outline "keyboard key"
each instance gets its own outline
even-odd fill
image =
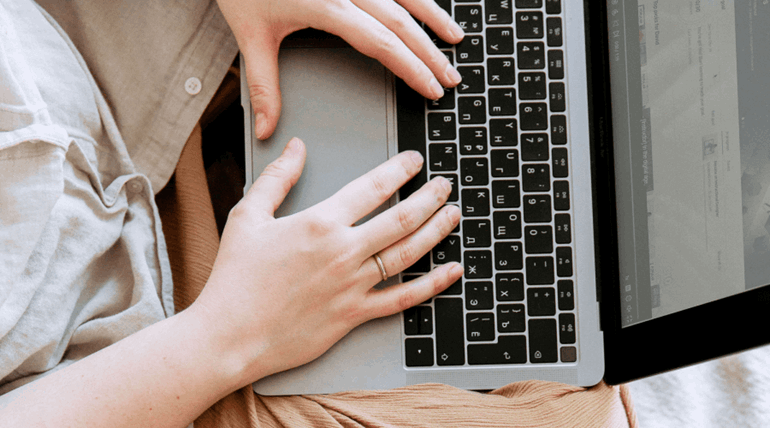
[[[555,230],[555,242],[558,244],[567,244],[571,243],[571,222],[569,214],[557,214],[554,216]]]
[[[432,174],[430,177],[431,180],[438,176],[441,176],[449,180],[452,185],[452,189],[448,198],[448,202],[456,202],[459,200],[458,179],[458,174]]]
[[[428,113],[428,120],[429,140],[452,140],[456,139],[456,118],[454,113],[450,113]]]
[[[550,181],[551,177],[550,172],[550,166],[547,164],[525,164],[522,170],[523,191],[528,192],[546,192],[550,190]]]
[[[416,150],[423,155],[427,159],[427,152],[425,134],[426,127],[423,97],[404,83],[400,78],[396,80],[397,95],[396,99],[397,113],[397,129],[398,151]],[[404,200],[427,182],[427,169],[425,165],[419,173],[403,186],[399,192],[399,199]]]
[[[513,36],[513,32],[512,28],[506,27],[494,27],[486,29],[487,45],[487,55],[494,55],[513,54],[514,50]]]
[[[406,339],[405,342],[406,366],[411,367],[424,367],[433,366],[434,362],[433,347],[433,338],[414,338],[412,339]]]
[[[456,281],[450,286],[438,295],[444,296],[451,295],[458,295],[458,296],[462,294],[462,278],[461,278]]]
[[[526,257],[526,280],[528,285],[549,285],[554,283],[554,276],[553,257]]]
[[[433,263],[437,265],[453,262],[461,262],[461,256],[460,237],[455,235],[449,235],[437,244],[432,250],[433,258]]]
[[[505,57],[503,58],[489,58],[487,61],[487,71],[488,69],[487,83],[491,86],[514,85],[516,82],[515,60],[511,57]]]
[[[481,309],[491,309],[494,305],[494,298],[492,292],[492,282],[483,281],[485,282],[469,282],[465,283],[465,309],[471,311]]]
[[[441,366],[448,365],[463,365],[465,362],[464,347],[463,310],[462,305],[462,300],[458,298],[436,298],[435,303],[436,337],[436,348],[437,364]]]
[[[407,309],[403,311],[405,335],[418,335],[419,333],[420,320],[419,317],[419,311],[418,307],[413,307]]]
[[[489,100],[489,114],[492,116],[510,116],[515,115],[517,111],[516,96],[516,90],[513,88],[498,88],[494,89],[489,89],[488,94]]]
[[[558,357],[557,352],[556,323],[556,319],[530,319],[528,323],[529,331],[529,341],[530,349],[529,354],[531,363],[548,363],[557,362]]]
[[[524,300],[524,281],[523,276],[519,271],[514,273],[499,273],[495,276],[496,298],[499,301],[519,301]]]
[[[522,235],[522,230],[521,217],[519,211],[496,211],[493,213],[494,229],[494,235],[496,239],[521,239]]]
[[[548,50],[548,72],[550,80],[557,80],[564,79],[565,75],[564,66],[564,56],[563,51],[559,50]]]
[[[453,143],[442,143],[440,144],[429,144],[429,167],[431,171],[457,171],[457,146]]]
[[[525,196],[523,209],[524,215],[524,221],[527,223],[541,223],[550,222],[552,213],[551,210],[551,196],[546,194],[533,194]]]
[[[419,335],[431,335],[433,332],[433,321],[432,308],[429,306],[418,306],[419,312]]]
[[[520,12],[516,13],[516,34],[518,39],[537,39],[542,38],[544,33],[543,26],[544,25],[542,12],[528,11],[526,12]]]
[[[527,161],[544,161],[549,159],[549,153],[548,134],[544,133],[537,133],[533,134],[521,134],[521,142],[522,160]]]
[[[562,362],[575,362],[577,359],[577,351],[576,347],[572,346],[566,346],[561,348],[560,353]]]
[[[483,220],[464,220],[462,223],[464,243],[465,247],[491,247],[491,222],[485,219]]]
[[[528,316],[551,316],[556,314],[556,309],[555,302],[556,298],[554,289],[550,287],[532,287],[527,289],[527,300]]]
[[[471,6],[455,6],[455,20],[459,26],[463,29],[465,33],[474,33],[482,31],[482,20],[481,7],[477,5]]]
[[[552,115],[551,118],[551,141],[553,145],[565,145],[567,142],[566,119],[565,115]]]
[[[522,70],[533,69],[544,69],[546,65],[545,62],[545,45],[541,42],[521,42],[517,44],[517,54],[518,68]]]
[[[485,77],[484,68],[481,66],[460,66],[456,68],[463,79],[457,87],[458,93],[465,94],[480,94],[485,92]]]
[[[568,177],[569,173],[569,168],[568,153],[566,148],[554,148],[552,151],[552,170],[553,176],[559,178],[563,178]]]
[[[428,110],[453,110],[455,107],[455,92],[454,88],[444,88],[444,96],[443,96],[437,100],[426,99],[426,102]]]
[[[561,82],[555,82],[549,84],[550,100],[550,108],[552,112],[564,112],[566,109],[566,101],[565,84]]]
[[[486,23],[494,25],[505,24],[511,24],[513,21],[512,11],[510,7],[510,1],[506,0],[485,0]]]
[[[516,119],[490,119],[490,142],[492,146],[514,146],[518,145],[518,128]]]
[[[574,286],[572,280],[559,280],[557,284],[558,296],[558,306],[560,311],[568,311],[574,309]]]
[[[482,62],[484,58],[483,47],[483,36],[479,35],[466,35],[464,39],[455,47],[456,53],[456,59],[457,63],[471,63],[475,62],[478,63]]]
[[[549,14],[560,14],[561,12],[561,0],[545,0],[546,8],[546,13]]]
[[[569,210],[570,206],[570,198],[569,181],[554,181],[554,209],[560,211],[565,210]]]
[[[490,211],[489,200],[489,194],[488,189],[463,189],[461,193],[462,203],[462,216],[469,217],[479,216],[484,217],[488,216]]]
[[[519,157],[517,149],[506,149],[504,150],[491,150],[491,157],[492,177],[519,177]]]
[[[430,254],[426,254],[422,257],[415,263],[411,266],[406,268],[403,273],[426,273],[430,272]]]
[[[495,338],[495,328],[494,313],[468,313],[466,316],[466,321],[467,339],[469,342],[486,341],[493,341]]]
[[[539,72],[533,72],[531,73],[520,73],[518,78],[519,86],[519,98],[522,100],[537,100],[546,99],[546,80],[545,73]]]
[[[487,158],[482,158],[465,158],[461,159],[460,163],[462,186],[476,186],[488,184],[489,176],[489,167]]]
[[[571,247],[558,247],[556,250],[556,266],[557,276],[562,277],[568,277],[572,276],[573,272],[572,251]]]
[[[484,124],[486,121],[486,100],[482,97],[458,97],[458,110],[460,118],[459,121],[462,124]]]
[[[468,345],[468,361],[470,365],[503,364],[522,364],[527,362],[527,348],[525,336],[499,336],[497,344],[472,344]]]
[[[521,126],[522,131],[531,130],[544,130],[548,129],[548,106],[544,103],[521,103],[521,112],[520,116]]]
[[[517,9],[532,8],[537,8],[537,9],[541,8],[543,4],[543,0],[516,0],[515,4]]]
[[[562,22],[561,18],[555,17],[551,17],[546,19],[547,45],[553,47],[558,47],[562,46],[563,42],[562,36]]]
[[[551,225],[526,226],[524,230],[525,247],[527,254],[548,254],[553,252],[553,235]]]
[[[512,270],[521,270],[523,267],[523,256],[521,242],[496,242],[494,247],[495,249],[495,267],[499,270],[505,271]]]
[[[517,208],[521,206],[520,189],[519,182],[516,180],[497,180],[492,182],[493,207],[498,208]]]
[[[483,127],[464,127],[460,129],[460,153],[463,155],[482,155],[487,153],[487,129]]]
[[[464,253],[465,278],[470,279],[484,279],[492,277],[492,253],[488,250],[481,250],[471,251],[469,250]]]
[[[570,313],[563,313],[559,315],[559,340],[561,344],[574,344],[576,340],[575,315]]]
[[[524,332],[526,328],[524,305],[518,304],[513,304],[511,305],[498,305],[497,308],[498,332],[503,333]]]
[[[452,4],[451,0],[435,0],[438,5],[443,9],[451,16],[452,12],[451,8],[451,4]]]

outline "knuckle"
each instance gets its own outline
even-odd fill
[[[410,231],[417,227],[419,220],[414,210],[410,208],[406,207],[400,207],[397,211],[397,216],[399,224],[402,229],[406,231]]]
[[[373,175],[371,178],[370,183],[374,193],[378,198],[383,199],[388,199],[395,190],[386,177],[382,175]]]
[[[272,97],[274,92],[273,86],[266,81],[257,77],[248,84],[249,95],[252,100],[260,100]]]
[[[405,243],[399,246],[397,252],[400,263],[405,267],[409,267],[417,261],[416,254],[411,244]]]
[[[385,57],[393,54],[396,50],[398,46],[398,39],[391,31],[386,28],[381,28],[376,33],[376,39],[372,49],[373,51],[374,57],[379,58]]]
[[[306,224],[307,229],[310,236],[319,237],[327,236],[333,233],[335,229],[335,225],[334,222],[321,215],[314,215],[308,217]]]
[[[407,288],[405,287],[399,294],[397,302],[397,312],[399,312],[412,307],[417,303],[415,293],[413,288]]]
[[[246,204],[242,201],[238,203],[229,211],[228,216],[228,223],[237,219],[242,218],[247,215],[246,212],[247,211]]]
[[[392,19],[390,24],[392,31],[398,34],[404,31],[408,31],[410,25],[410,21],[413,22],[410,14],[401,6],[393,2],[393,8],[391,11],[390,15]]]

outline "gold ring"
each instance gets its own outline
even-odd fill
[[[386,281],[388,278],[388,276],[383,262],[379,256],[379,254],[374,254],[373,257],[377,264],[379,268],[382,279],[382,281]]]

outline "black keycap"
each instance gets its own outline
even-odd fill
[[[545,192],[550,190],[550,168],[548,164],[525,164],[522,169],[523,190],[526,192]]]
[[[561,311],[574,310],[574,286],[572,280],[559,280],[557,284],[558,296],[558,302],[559,310]]]
[[[516,119],[490,119],[490,142],[492,146],[516,146],[518,143],[518,128]]]
[[[432,171],[457,171],[457,146],[453,143],[441,143],[439,144],[429,144],[429,169]]]
[[[496,180],[492,182],[493,207],[498,208],[517,208],[521,206],[520,191],[520,186],[518,180]]]
[[[484,219],[482,220],[465,220],[462,222],[463,234],[463,239],[465,247],[487,247],[491,246],[491,221]]]
[[[572,276],[573,272],[573,268],[572,251],[571,247],[556,247],[556,268],[557,276],[562,277],[568,277]]]
[[[486,99],[482,97],[459,97],[458,102],[459,122],[462,124],[484,124],[486,121]]]
[[[485,4],[486,20],[487,24],[497,25],[502,24],[511,24],[513,21],[513,16],[509,0],[485,0]]]
[[[537,39],[542,38],[544,33],[543,26],[544,25],[542,12],[527,11],[525,12],[520,12],[516,13],[516,34],[518,39]]]
[[[493,27],[491,28],[487,28],[486,33],[487,40],[486,45],[487,55],[494,55],[513,54],[514,50],[513,43],[513,29],[508,27]]]
[[[558,357],[556,323],[556,319],[530,319],[528,323],[529,331],[528,335],[530,348],[529,353],[531,363],[548,363],[557,362]]]
[[[570,198],[569,181],[554,181],[553,185],[554,187],[554,209],[558,211],[569,210],[570,206]]]
[[[456,119],[454,113],[428,113],[428,120],[429,140],[454,140],[456,137]]]
[[[552,115],[551,118],[551,141],[553,145],[565,145],[567,142],[566,117],[562,115]]]
[[[559,315],[559,340],[561,344],[573,344],[576,342],[575,315],[570,313],[564,313]]]
[[[565,75],[564,66],[564,56],[563,51],[559,50],[548,50],[548,68],[549,78],[552,80],[557,80],[564,79]]]
[[[543,161],[548,160],[549,154],[548,133],[534,133],[532,134],[522,134],[520,138],[521,142],[522,160],[527,161]]]
[[[458,179],[458,174],[432,174],[430,177],[431,180],[438,176],[441,176],[449,180],[452,185],[452,189],[448,198],[448,202],[456,202],[459,200]]]
[[[523,203],[524,221],[527,223],[539,223],[550,222],[552,213],[551,210],[551,199],[550,195],[544,194],[530,194],[525,197]]]
[[[555,17],[550,17],[546,19],[546,37],[548,46],[555,47],[562,46],[563,42],[562,26],[562,22],[561,18]]]
[[[468,313],[466,316],[466,321],[467,339],[469,342],[474,341],[493,341],[495,338],[495,328],[494,313]]]
[[[487,129],[483,127],[464,127],[460,129],[460,153],[463,155],[481,155],[487,153]]]
[[[554,216],[555,230],[555,242],[558,244],[566,244],[571,243],[571,220],[569,214],[557,214]]]
[[[435,0],[438,5],[443,9],[451,16],[452,12],[451,7],[451,0]]]
[[[544,130],[548,129],[548,106],[544,103],[521,103],[521,111],[520,118],[522,130]]]
[[[549,14],[560,14],[561,12],[561,0],[545,0],[546,8],[546,13]]]
[[[492,116],[510,116],[515,115],[517,110],[516,91],[514,88],[497,88],[488,90],[489,114]]]
[[[465,63],[482,62],[484,57],[483,48],[484,50],[483,36],[479,35],[466,35],[464,39],[456,46],[456,59],[457,63]]]
[[[470,279],[483,279],[492,277],[492,255],[491,251],[485,250],[477,250],[473,251],[465,251],[464,256],[465,278]]]
[[[430,272],[430,254],[426,254],[415,263],[409,267],[404,270],[404,273],[426,273]]]
[[[433,366],[434,362],[433,349],[433,338],[411,338],[405,340],[406,365],[409,367],[422,367]]]
[[[566,103],[565,84],[561,82],[549,83],[550,103],[550,108],[552,112],[564,112],[566,109]]]
[[[562,362],[575,362],[577,359],[577,351],[576,347],[572,346],[564,346],[560,348],[560,356]]]
[[[463,189],[461,193],[462,205],[462,213],[464,217],[488,216],[490,211],[489,200],[489,194],[488,189]]]
[[[551,316],[556,314],[556,297],[554,288],[550,287],[531,287],[527,289],[527,300],[528,316]]]
[[[449,235],[437,244],[432,250],[433,258],[433,263],[437,265],[453,262],[461,262],[461,256],[460,237],[455,235]]]
[[[528,285],[549,285],[554,283],[554,276],[553,257],[526,257],[526,279]]]
[[[545,45],[541,42],[521,42],[517,44],[517,54],[518,68],[522,70],[533,69],[544,69],[546,65],[545,62]]]
[[[531,72],[529,73],[520,73],[518,78],[519,86],[519,98],[522,100],[537,100],[546,99],[546,78],[545,73],[539,72]]]
[[[520,301],[524,299],[524,282],[523,275],[519,272],[512,273],[498,273],[495,277],[496,297],[498,301]]]
[[[450,286],[438,295],[444,296],[451,295],[458,295],[462,294],[462,278],[461,278],[456,281]]]
[[[471,6],[455,6],[455,20],[465,33],[474,33],[482,31],[482,19],[481,8],[478,4]]]
[[[487,70],[488,74],[487,79],[487,83],[491,86],[513,85],[516,83],[515,60],[511,57],[504,57],[502,58],[497,57],[487,59]]]
[[[453,110],[455,107],[455,92],[454,88],[444,88],[444,96],[436,100],[426,99],[426,103],[428,110]]]
[[[527,254],[547,254],[553,252],[553,233],[550,225],[539,225],[537,226],[529,226],[524,228],[525,247]]]
[[[404,329],[406,335],[419,335],[420,320],[420,316],[418,307],[413,307],[407,309],[403,311],[404,323]]]
[[[518,304],[513,304],[511,305],[498,305],[497,308],[498,332],[503,333],[524,332],[526,328],[524,305]]]
[[[460,164],[461,184],[464,186],[475,186],[488,184],[489,176],[489,167],[487,158],[475,157],[473,158],[465,158],[461,159]]]
[[[397,79],[396,88],[397,123],[398,151],[414,150],[420,152],[424,158],[427,158],[425,131],[426,130],[423,97],[404,83],[402,79]],[[427,182],[427,169],[425,165],[419,173],[403,186],[399,192],[399,199],[404,200]]]
[[[553,176],[559,178],[563,178],[568,177],[569,173],[569,167],[568,152],[566,148],[554,148],[552,151],[552,172]]]
[[[464,347],[463,310],[462,305],[462,300],[458,298],[436,298],[435,303],[436,337],[436,353],[438,365],[463,365],[465,362]]]
[[[523,267],[523,259],[522,246],[520,242],[512,241],[495,242],[495,267],[499,270],[503,271],[516,270],[521,270]]]
[[[458,93],[463,94],[480,94],[485,92],[485,77],[484,68],[481,66],[460,66],[456,68],[463,79],[457,87]]]
[[[527,349],[526,338],[523,336],[499,336],[497,344],[472,344],[468,345],[468,362],[472,365],[522,364],[527,362]]]
[[[419,335],[429,335],[433,333],[433,321],[432,308],[429,306],[418,306],[419,312]]]
[[[493,214],[493,221],[494,235],[496,239],[521,239],[522,235],[522,229],[521,216],[518,211],[495,211]]]
[[[543,0],[516,0],[515,5],[516,3],[516,8],[520,9],[527,8],[541,8],[543,3]]]
[[[497,150],[492,150],[490,156],[491,160],[492,174],[493,177],[519,177],[519,157],[517,149],[507,149],[501,150]]]
[[[427,25],[423,25],[423,29],[430,38],[434,44],[440,49],[446,49],[451,48],[451,45],[436,35],[434,31]],[[451,12],[450,13],[451,16]]]

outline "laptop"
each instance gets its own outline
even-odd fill
[[[660,2],[656,0],[587,2],[560,0],[439,0],[439,4],[466,30],[466,38],[456,47],[434,40],[463,75],[463,82],[438,101],[425,100],[377,62],[358,53],[337,38],[310,29],[286,39],[279,56],[284,109],[277,130],[269,140],[257,140],[243,72],[247,189],[292,136],[304,139],[308,154],[303,175],[277,213],[281,217],[310,207],[402,150],[419,150],[426,159],[424,170],[378,211],[398,203],[435,175],[447,176],[455,187],[448,203],[459,205],[464,215],[458,229],[412,267],[377,287],[411,279],[453,259],[464,264],[464,277],[440,295],[404,313],[366,323],[351,332],[316,361],[255,382],[254,391],[268,395],[327,393],[349,390],[390,388],[435,381],[466,389],[487,390],[520,380],[537,379],[585,386],[622,383],[770,343],[770,320],[770,124],[770,7],[766,1],[742,2],[711,1]]]

